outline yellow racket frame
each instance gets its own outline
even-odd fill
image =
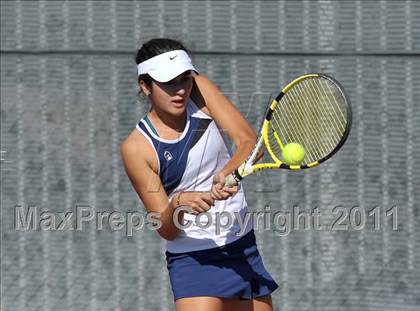
[[[337,147],[327,157],[313,162],[302,165],[290,165],[283,162],[276,156],[269,142],[268,136],[270,127],[271,115],[278,105],[281,98],[288,92],[291,87],[305,79],[317,77],[323,77],[329,79],[339,86],[339,83],[334,79],[323,74],[313,73],[310,74],[302,75],[289,83],[288,85],[283,88],[277,98],[272,100],[261,129],[260,139],[265,146],[270,156],[274,162],[272,163],[258,163],[250,165],[246,162],[241,165],[234,174],[237,181],[248,175],[266,169],[281,169],[298,170],[316,167],[319,164],[332,156],[344,143],[349,133],[351,122],[351,114],[350,103],[342,90],[343,94],[346,98],[348,105],[348,124],[346,132]],[[281,148],[283,148],[283,144],[278,136],[274,136]]]

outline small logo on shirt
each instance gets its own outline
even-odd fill
[[[176,55],[172,57],[169,57],[170,60],[172,60],[178,56],[179,55]]]
[[[168,161],[172,160],[173,158],[172,154],[168,151],[165,151],[164,154],[165,159]]]

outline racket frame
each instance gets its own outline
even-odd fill
[[[278,169],[299,170],[311,168],[318,166],[321,163],[332,157],[343,145],[349,136],[352,122],[352,112],[350,102],[348,97],[340,83],[335,79],[328,75],[319,73],[310,73],[298,77],[285,86],[272,102],[267,110],[256,145],[247,159],[240,167],[227,177],[226,182],[227,184],[231,185],[241,180],[246,176],[259,171],[267,169]],[[283,162],[277,157],[273,151],[269,142],[268,136],[272,115],[284,95],[295,85],[306,79],[315,77],[316,78],[324,78],[330,80],[338,89],[346,102],[347,121],[345,130],[340,141],[331,152],[322,158],[316,161],[302,165],[290,165]],[[254,163],[256,157],[263,144],[264,144],[271,158],[275,162],[269,163]]]

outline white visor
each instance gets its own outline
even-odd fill
[[[138,75],[148,74],[155,80],[159,82],[167,82],[173,79],[186,71],[191,70],[198,72],[194,67],[191,62],[191,60],[188,55],[184,50],[175,50],[166,52],[153,57],[137,65],[138,71]]]

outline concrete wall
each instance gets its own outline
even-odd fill
[[[82,230],[43,231],[15,231],[15,206],[35,206],[55,213],[76,210],[76,206],[88,206],[96,211],[145,212],[125,175],[119,155],[119,145],[147,110],[147,104],[137,99],[135,53],[141,42],[154,37],[167,36],[183,40],[192,51],[196,67],[215,81],[257,129],[271,94],[299,74],[310,72],[328,72],[342,82],[352,102],[354,122],[347,144],[333,159],[316,169],[298,173],[279,171],[250,177],[244,183],[251,210],[291,211],[295,205],[309,212],[318,206],[322,214],[321,221],[326,227],[339,218],[331,210],[339,204],[349,211],[357,205],[367,212],[379,205],[380,221],[366,214],[366,225],[360,230],[294,230],[284,236],[277,235],[275,230],[257,230],[257,242],[267,268],[281,287],[272,295],[276,310],[286,311],[299,310],[416,310],[419,306],[420,235],[417,229],[419,225],[420,171],[420,1],[318,1],[1,1],[1,234],[2,310],[173,310],[173,299],[167,274],[163,243],[153,231],[142,229],[129,238],[124,231],[97,230],[94,224],[85,224]],[[397,219],[384,213],[393,207]]]

